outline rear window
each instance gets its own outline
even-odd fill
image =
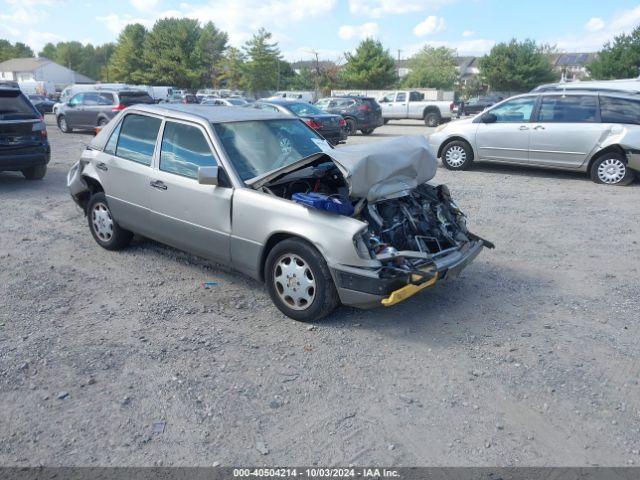
[[[152,97],[148,93],[140,91],[142,92],[120,92],[119,94],[120,104],[127,106],[130,106],[136,104],[151,104],[155,103]]]
[[[295,114],[299,116],[312,115],[320,115],[325,114],[321,110],[314,106],[310,104],[304,103],[293,103],[287,105],[287,108]]]
[[[625,99],[603,96],[600,97],[601,117],[601,122],[607,123],[640,124],[640,101],[636,100]]]
[[[11,120],[34,119],[39,118],[39,114],[35,110],[31,103],[22,95],[20,91],[12,90],[0,90],[0,120]]]
[[[597,120],[597,96],[567,96],[561,95],[555,96],[543,96],[538,121],[539,122],[570,123],[591,123]]]
[[[377,101],[373,98],[363,98],[362,101],[363,104],[369,105],[370,108],[376,110],[376,109],[380,109],[380,107]]]

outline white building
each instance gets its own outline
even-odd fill
[[[72,84],[92,84],[97,83],[92,79],[45,58],[16,58],[0,63],[0,80],[10,80],[18,82],[49,82],[60,88]]]

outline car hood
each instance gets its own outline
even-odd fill
[[[269,182],[285,174],[304,167],[324,155],[328,156],[339,168],[349,187],[349,196],[353,199],[365,198],[371,203],[411,190],[433,178],[436,174],[437,162],[424,136],[406,136],[372,143],[346,146],[338,149],[326,148],[322,152],[304,159],[296,163],[247,182],[254,188],[259,188]]]

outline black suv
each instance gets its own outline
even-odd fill
[[[50,159],[50,148],[47,136],[46,126],[40,114],[25,95],[17,88],[0,84],[0,171],[21,171],[26,178],[32,180],[39,180],[45,176],[48,163]]]
[[[142,90],[97,90],[93,91],[86,91],[78,93],[69,99],[67,103],[60,106],[57,111],[57,125],[63,133],[69,133],[76,129],[82,129],[87,130],[106,125],[116,114],[128,107],[137,104],[155,104],[153,98],[146,92]]]
[[[329,113],[341,115],[345,119],[349,135],[353,135],[359,130],[365,135],[370,135],[378,127],[383,125],[382,112],[381,107],[374,98],[359,96],[341,96],[339,97],[330,97],[319,100],[316,104],[318,108]]]

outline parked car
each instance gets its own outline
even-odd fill
[[[50,157],[50,148],[47,136],[46,126],[39,112],[22,92],[19,88],[0,84],[0,171],[20,171],[28,180],[39,180],[45,176]]]
[[[163,102],[161,103],[184,104],[199,104],[200,102],[196,95],[191,94],[187,93],[175,93],[170,96],[167,102]]]
[[[66,103],[59,108],[56,117],[57,125],[63,133],[70,133],[75,129],[93,129],[97,127],[103,127],[119,112],[132,105],[139,104],[155,104],[154,100],[147,92],[139,90],[122,90],[118,91],[96,90],[83,92],[75,95]]]
[[[29,99],[39,112],[43,115],[47,113],[52,113],[55,102],[41,95],[28,95]]]
[[[219,106],[243,106],[249,103],[240,98],[235,98],[231,97],[227,98],[205,98],[201,102],[202,105]]]
[[[359,96],[345,96],[341,97],[330,97],[319,100],[315,105],[320,109],[328,113],[341,115],[345,120],[349,135],[353,135],[359,130],[365,135],[370,135],[375,129],[383,124],[382,113],[381,107],[374,98]]]
[[[503,98],[498,96],[492,96],[485,96],[475,97],[470,99],[464,103],[464,111],[460,113],[463,115],[474,115],[482,112],[488,108],[499,102],[503,100]]]
[[[382,109],[382,114],[384,123],[396,119],[420,119],[424,120],[425,124],[430,127],[435,127],[444,122],[448,121],[453,117],[450,108],[450,102],[440,101],[432,101],[424,100],[424,95],[416,91],[397,91],[388,93],[378,101]]]
[[[633,181],[635,173],[640,172],[640,98],[636,95],[613,92],[567,91],[534,93],[516,96],[497,104],[476,117],[451,123],[438,129],[430,138],[431,146],[446,168],[453,170],[464,170],[472,167],[474,162],[487,161],[576,171],[588,172],[594,182],[609,185],[627,185]]]
[[[632,94],[640,94],[640,79],[636,77],[637,78],[610,80],[585,81],[563,82],[541,85],[532,90],[532,92],[540,93],[541,92],[566,91],[581,90],[598,91],[603,92],[607,91],[612,92],[624,92]]]
[[[315,321],[327,315],[340,304],[362,307],[391,306],[444,279],[453,278],[490,243],[468,231],[464,215],[454,203],[446,187],[425,184],[435,175],[437,163],[424,136],[406,137],[334,150],[316,131],[297,118],[274,111],[227,107],[211,108],[189,105],[139,105],[121,112],[92,142],[69,172],[67,182],[72,198],[86,213],[91,234],[100,246],[111,251],[126,248],[134,232],[222,263],[265,282],[273,302],[285,314],[299,321]]]
[[[246,105],[246,107],[275,112],[279,112],[289,116],[295,116],[301,118],[308,125],[315,130],[333,145],[343,142],[347,139],[346,121],[339,115],[329,114],[308,103],[295,100],[287,100],[282,99],[266,101],[262,100]]]

